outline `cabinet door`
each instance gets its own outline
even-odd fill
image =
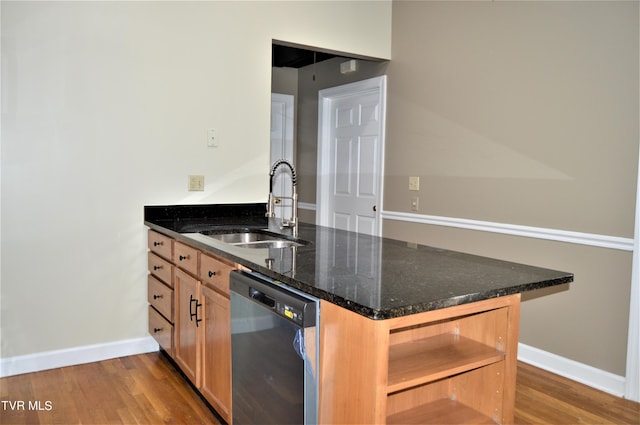
[[[187,377],[197,386],[199,386],[200,350],[199,351],[202,324],[201,320],[203,315],[202,308],[199,298],[199,282],[181,270],[176,269],[174,281],[175,291],[175,360]]]
[[[201,286],[201,291],[204,307],[204,331],[201,392],[216,410],[227,422],[231,424],[231,344],[230,321],[230,299],[205,286]]]

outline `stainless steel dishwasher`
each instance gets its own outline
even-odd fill
[[[316,326],[319,321],[319,300],[256,273],[232,271],[230,279],[232,358],[232,410],[233,424],[317,424],[318,353],[319,337]]]

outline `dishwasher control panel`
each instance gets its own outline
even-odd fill
[[[277,314],[286,318],[301,326],[303,325],[304,314],[302,309],[289,303],[281,301],[280,299],[270,296],[264,292],[253,287],[249,287],[249,297],[254,300],[274,310]]]
[[[286,303],[276,302],[276,312],[281,315],[293,321],[298,325],[302,326],[303,322],[303,318],[304,316],[302,310],[290,305],[287,305]]]
[[[289,288],[280,282],[258,277],[257,274],[234,271],[230,276],[230,286],[231,292],[248,299],[256,303],[300,327],[307,327],[316,325],[317,300],[305,296]]]

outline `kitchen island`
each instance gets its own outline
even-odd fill
[[[296,245],[285,248],[250,248],[228,244],[213,237],[215,233],[267,230],[290,240],[294,239],[290,229],[281,229],[275,220],[264,218],[265,204],[239,204],[233,205],[145,206],[145,226],[194,252],[178,256],[196,261],[190,277],[204,279],[198,273],[200,256],[211,256],[229,267],[249,269],[320,299],[319,422],[324,423],[407,423],[447,422],[511,423],[513,415],[520,293],[545,287],[567,284],[573,280],[573,274],[308,224],[299,224]],[[176,263],[176,275],[185,280],[184,266]],[[179,337],[177,326],[174,332],[177,346]]]

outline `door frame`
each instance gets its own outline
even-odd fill
[[[286,112],[285,113],[285,130],[284,151],[290,151],[292,156],[291,158],[283,158],[293,161],[295,160],[295,143],[294,139],[295,135],[294,131],[295,129],[295,99],[294,95],[278,93],[271,93],[271,103],[277,102],[285,105]],[[283,159],[281,154],[277,158],[273,157],[272,152],[273,149],[270,146],[270,158],[272,161],[279,159]]]
[[[317,175],[316,200],[316,224],[324,226],[329,226],[331,210],[327,207],[331,191],[329,182],[330,172],[330,157],[331,109],[333,100],[343,97],[365,92],[377,91],[379,96],[380,114],[380,126],[379,130],[380,138],[378,157],[379,161],[378,185],[379,189],[376,201],[375,236],[382,236],[382,221],[381,217],[383,197],[384,160],[386,123],[386,75],[376,77],[339,86],[320,90],[318,96],[318,110],[319,115],[318,122]]]
[[[284,106],[284,113],[282,118],[283,130],[283,138],[280,152],[274,155],[274,139],[270,138],[270,158],[269,167],[278,160],[285,159],[296,167],[295,119],[296,110],[295,107],[295,95],[271,92],[271,126],[273,126],[273,109],[274,103]],[[281,196],[291,196],[291,185],[290,180],[279,179],[277,173],[274,179],[275,184],[273,190],[277,186],[281,186],[273,192]],[[286,203],[276,205],[275,211],[276,217],[283,218],[283,211],[285,204],[287,210],[291,207],[292,203],[290,199]]]

